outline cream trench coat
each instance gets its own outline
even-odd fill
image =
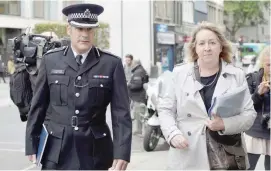
[[[171,170],[186,170],[190,169],[195,170],[209,170],[209,163],[207,153],[205,129],[206,131],[205,123],[208,117],[204,103],[199,92],[203,87],[195,78],[194,74],[193,63],[188,63],[183,65],[182,65],[175,68],[172,76],[171,82],[167,84],[167,89],[164,95],[160,96],[158,106],[158,111],[161,128],[167,142],[169,143],[174,136],[178,134],[183,135],[188,141],[189,145],[188,149],[178,149],[170,147],[169,151],[167,168]],[[247,86],[246,96],[243,105],[243,112],[236,116],[228,118],[224,118],[223,120],[225,127],[223,134],[227,135],[236,134],[248,130],[252,125],[255,119],[256,114],[248,87]],[[213,96],[213,98],[226,93],[242,85],[247,84],[243,70],[223,61],[221,73],[216,86]],[[246,151],[243,137],[242,136],[244,150]],[[248,159],[247,161],[247,167],[249,167]]]

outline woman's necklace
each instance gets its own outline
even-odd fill
[[[219,71],[217,72],[215,77],[211,83],[207,84],[206,85],[201,82],[200,83],[205,87],[209,87],[210,86],[216,81]],[[199,67],[199,71],[200,73],[200,69]]]

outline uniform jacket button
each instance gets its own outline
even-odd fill
[[[56,85],[58,82],[58,80],[55,80]]]
[[[100,84],[100,87],[103,87],[103,84]]]
[[[191,132],[189,131],[187,132],[188,136],[191,136]]]
[[[79,110],[75,110],[75,114],[79,114]]]
[[[81,80],[81,76],[79,76],[78,75],[77,80]]]
[[[106,136],[106,133],[103,133],[103,136]]]
[[[78,97],[80,96],[80,93],[75,93],[75,96]]]

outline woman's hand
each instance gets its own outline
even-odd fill
[[[264,81],[258,86],[258,93],[259,95],[263,95],[264,93],[268,92],[268,91],[270,87],[270,82]]]
[[[184,149],[188,147],[188,142],[186,138],[184,136],[180,135],[175,135],[171,140],[170,142],[173,147],[180,149]]]
[[[222,118],[215,114],[212,114],[213,118],[211,120],[207,120],[206,125],[210,130],[215,131],[221,131],[225,130],[225,126],[223,121]]]

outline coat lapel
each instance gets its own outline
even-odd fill
[[[192,83],[188,85],[190,86],[185,88],[188,89],[193,89],[191,90],[192,96],[193,97],[195,101],[195,105],[198,105],[201,110],[207,114],[203,99],[202,98],[199,92],[203,87],[203,85],[199,83],[196,79],[194,72],[194,70],[193,65],[190,69],[190,70],[188,74],[188,78],[189,77],[188,81]]]
[[[80,75],[90,69],[100,61],[98,60],[100,60],[98,55],[95,54],[95,50],[93,46],[89,53],[85,61],[80,68],[79,73],[78,71],[78,75]]]
[[[216,85],[216,87],[213,94],[213,98],[212,99],[215,97],[219,96],[226,93],[229,88],[230,88],[231,84],[231,79],[227,79],[227,74],[230,73],[231,73],[230,68],[228,68],[227,64],[224,62],[222,62],[222,70]]]
[[[78,71],[79,68],[74,56],[73,52],[71,48],[72,47],[68,47],[67,55],[64,57],[64,62],[66,63],[72,68],[76,71]]]
[[[203,88],[203,85],[201,84],[194,78],[194,88],[195,92],[194,93],[194,97],[196,102],[202,110],[203,111],[207,114],[206,108],[203,100],[199,91]]]

